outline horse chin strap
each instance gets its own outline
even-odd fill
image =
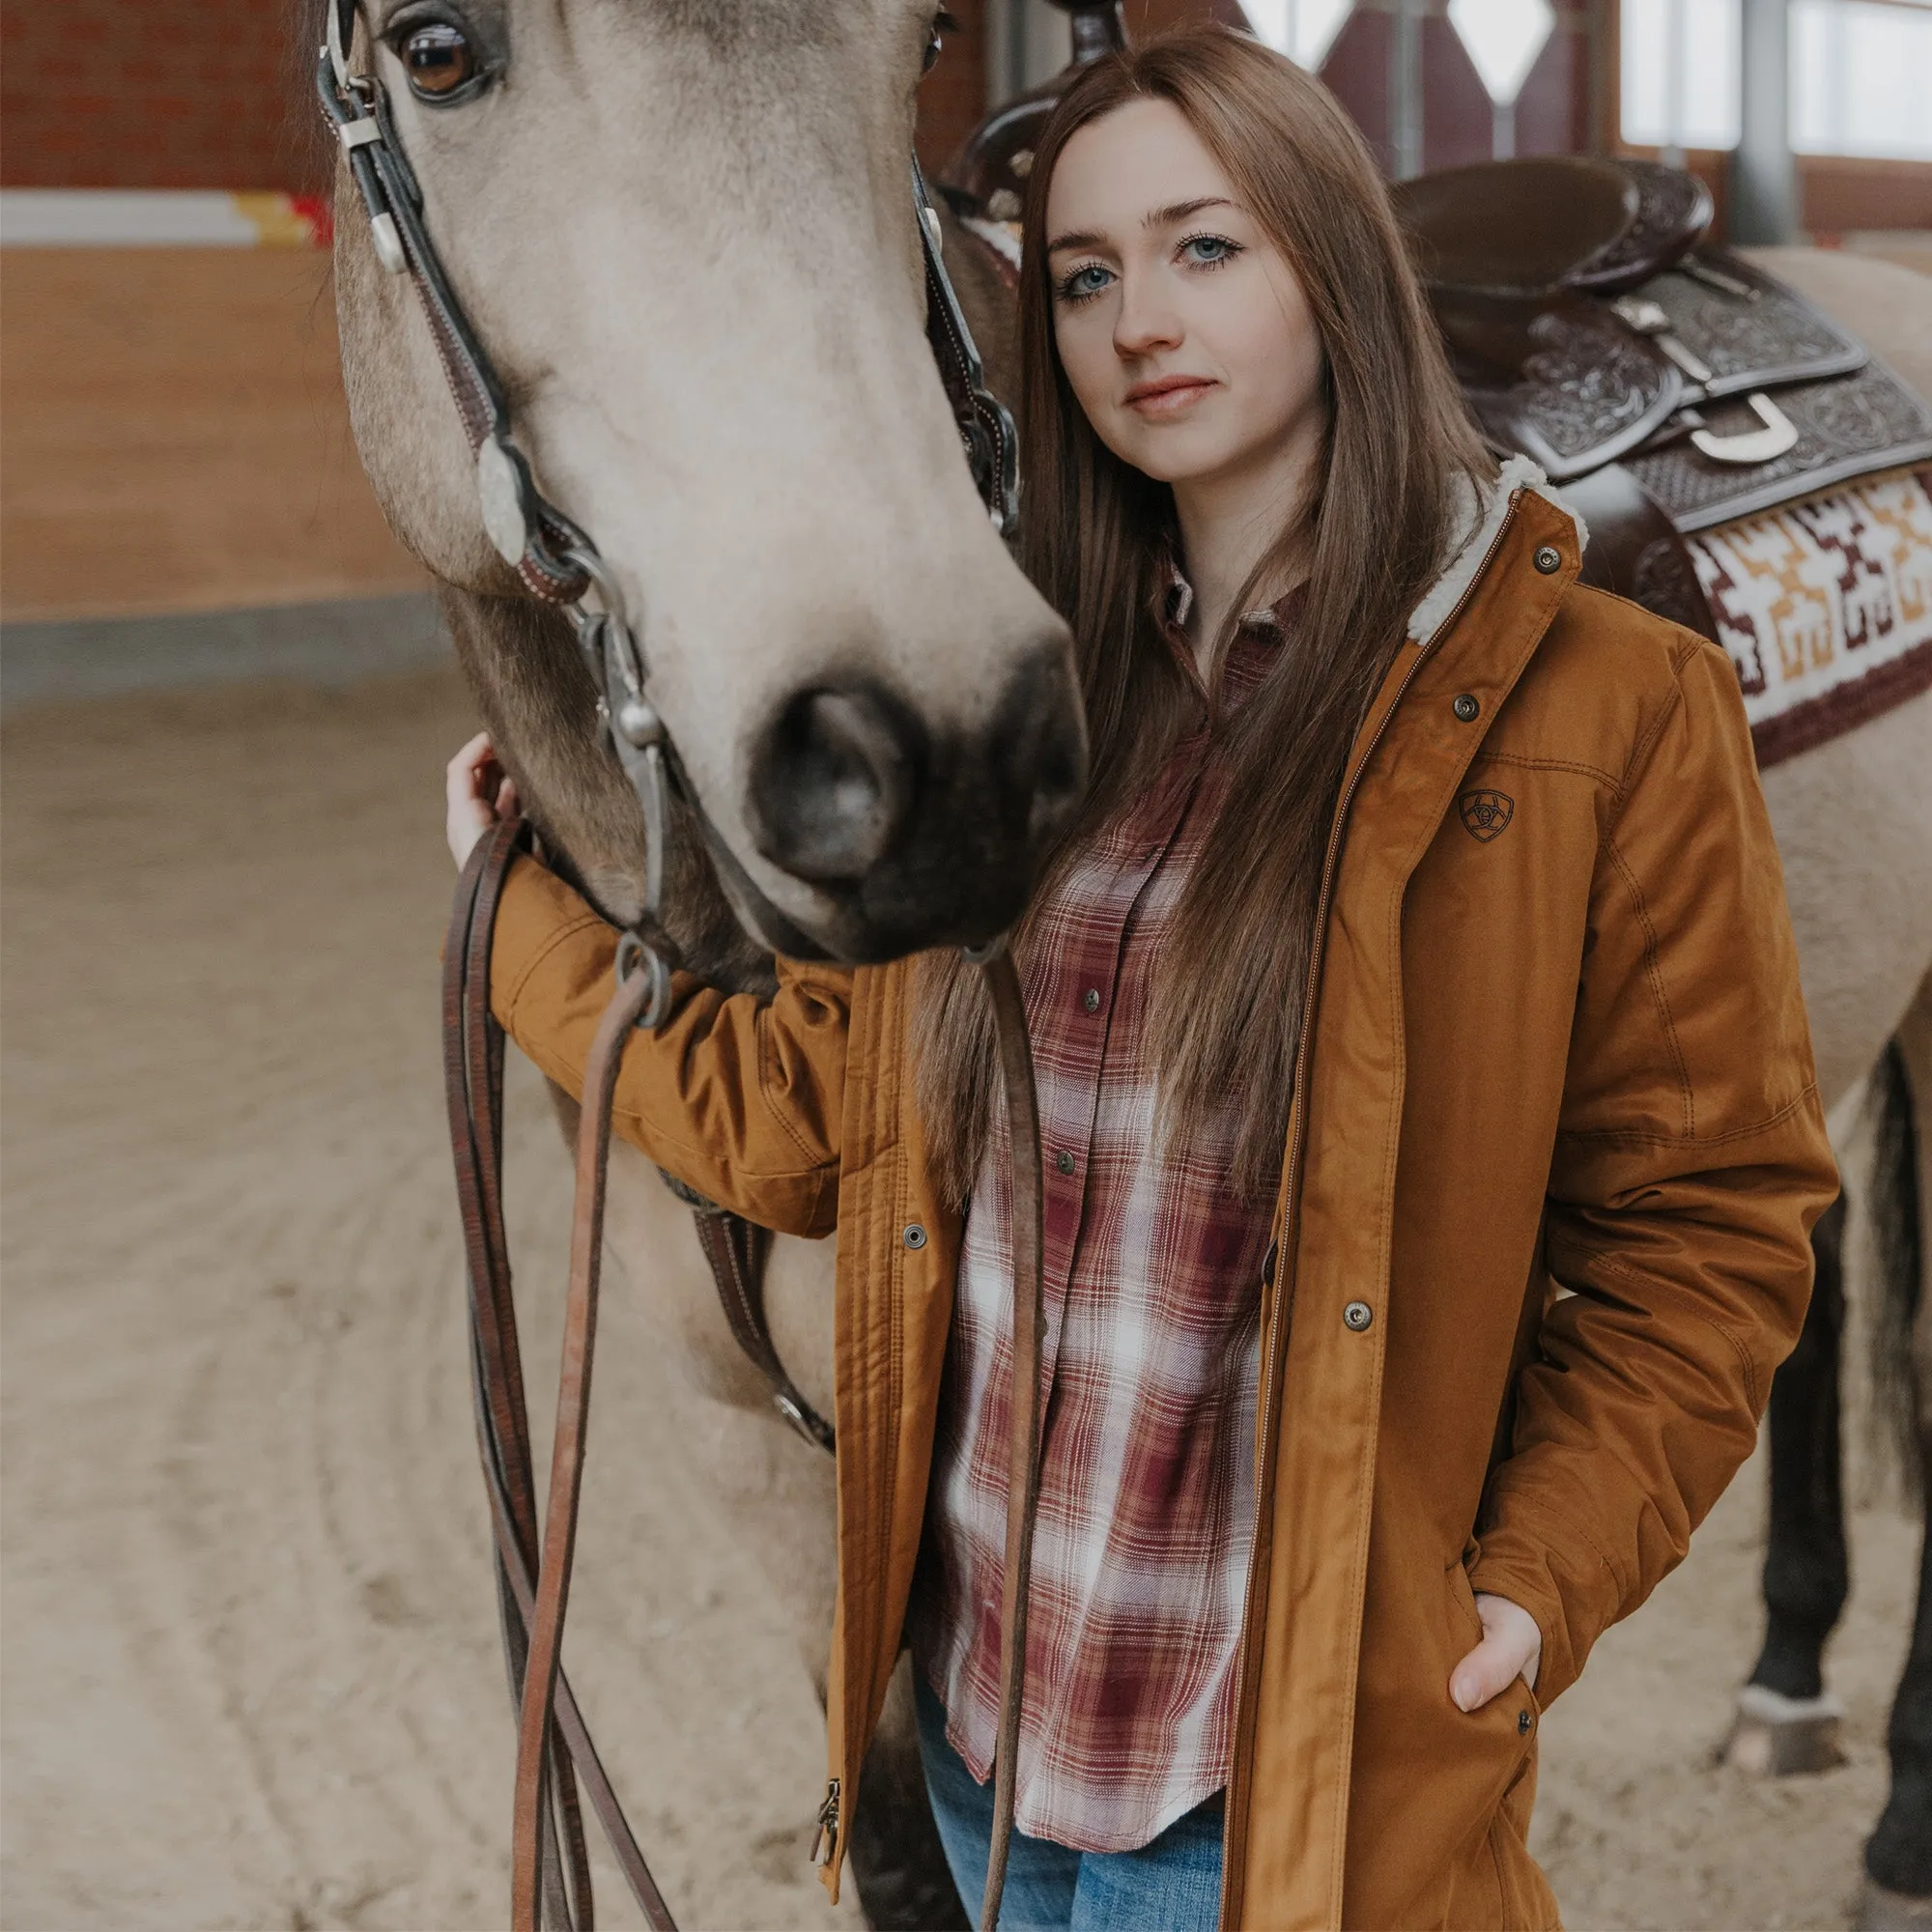
[[[596,1033],[582,1095],[575,1218],[550,1494],[539,1528],[498,1193],[502,1037],[491,1015],[487,980],[497,899],[524,835],[516,823],[498,824],[466,867],[446,949],[445,1046],[451,1123],[469,1264],[479,1438],[493,1506],[505,1646],[520,1718],[511,1869],[515,1932],[589,1932],[593,1917],[577,1779],[591,1801],[648,1924],[675,1930],[559,1669],[581,1489],[601,1257],[611,1109],[624,1044],[634,1028],[657,1030],[669,1014],[674,955],[661,928],[674,752],[646,690],[647,664],[620,585],[587,534],[539,492],[528,462],[515,444],[503,389],[425,228],[422,193],[398,138],[381,83],[349,67],[358,0],[327,0],[327,42],[318,54],[316,88],[365,208],[377,257],[390,274],[412,274],[475,459],[479,512],[490,541],[534,597],[568,608],[598,694],[599,721],[643,809],[647,867],[639,921],[617,944],[614,992]],[[1041,1289],[1041,1170],[1033,1077],[1019,981],[1003,942],[967,955],[984,974],[996,1020],[1013,1142],[1015,1363],[995,1825],[981,1923],[996,1924],[1013,1816],[1030,1551],[1037,1492]],[[995,528],[1011,545],[1017,534],[1016,438],[1010,415],[986,387],[981,361],[942,257],[940,222],[915,157],[910,178],[925,272],[928,338],[975,479]]]

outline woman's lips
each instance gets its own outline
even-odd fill
[[[1160,419],[1174,418],[1187,412],[1215,385],[1210,379],[1183,376],[1170,376],[1136,384],[1129,388],[1124,398],[1124,405],[1146,417]]]

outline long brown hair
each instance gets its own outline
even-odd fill
[[[1267,1189],[1280,1164],[1321,867],[1349,746],[1419,603],[1441,567],[1458,475],[1488,479],[1495,469],[1465,415],[1373,158],[1348,117],[1321,83],[1256,41],[1219,26],[1187,28],[1089,65],[1071,83],[1044,130],[1028,180],[1021,273],[1023,563],[1072,630],[1086,706],[1093,774],[1090,791],[1041,886],[1049,889],[1083,842],[1145,781],[1198,711],[1157,626],[1172,493],[1108,451],[1079,407],[1058,356],[1044,232],[1048,190],[1062,150],[1079,128],[1137,99],[1166,99],[1184,116],[1301,285],[1323,350],[1328,429],[1305,503],[1284,503],[1279,532],[1233,610],[1239,611],[1301,559],[1309,581],[1294,633],[1258,691],[1223,728],[1231,786],[1155,968],[1149,1023],[1167,1134],[1185,1137],[1232,1095],[1238,1112],[1233,1183],[1250,1197]],[[922,961],[918,1096],[942,1184],[963,1200],[982,1153],[998,1079],[989,1017],[977,980],[950,953]]]

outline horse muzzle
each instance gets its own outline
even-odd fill
[[[932,946],[980,944],[1011,925],[1023,909],[1041,858],[1077,805],[1086,778],[1086,740],[1080,703],[1063,645],[1037,649],[1014,670],[983,724],[949,734],[936,732],[904,697],[874,676],[818,685],[783,698],[753,738],[749,773],[749,822],[755,852],[779,871],[810,888],[817,914],[805,921],[825,952],[857,964],[883,961]]]

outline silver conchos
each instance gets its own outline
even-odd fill
[[[497,438],[487,438],[476,449],[476,470],[481,516],[487,535],[499,555],[514,568],[521,565],[528,545],[528,526],[525,507],[526,476],[518,455]]]

